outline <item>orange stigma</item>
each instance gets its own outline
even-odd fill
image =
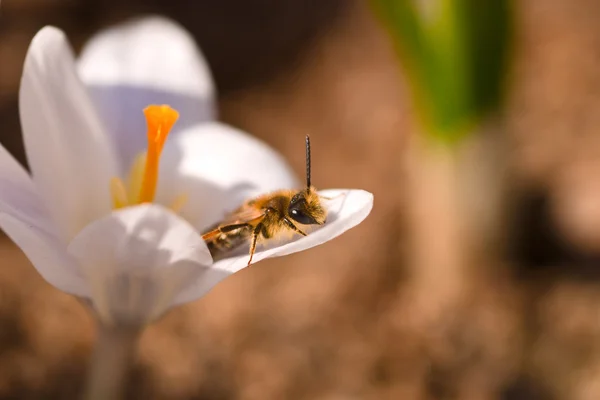
[[[148,145],[144,169],[137,201],[138,204],[152,202],[154,199],[158,178],[159,162],[164,143],[169,133],[179,116],[179,113],[168,105],[150,105],[144,109],[148,129],[147,131]]]

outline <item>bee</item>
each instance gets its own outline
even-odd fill
[[[313,225],[323,225],[326,221],[327,211],[321,200],[320,196],[311,184],[311,157],[310,138],[306,135],[306,187],[301,191],[289,190],[280,190],[259,196],[247,201],[202,235],[203,240],[207,243],[210,252],[214,259],[220,259],[227,253],[249,242],[249,256],[248,267],[250,266],[258,241],[281,237],[286,234],[307,236],[300,225],[308,226]]]

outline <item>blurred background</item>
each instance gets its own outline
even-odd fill
[[[172,311],[144,332],[127,399],[306,399],[329,400],[379,399],[544,400],[600,400],[600,98],[600,3],[594,0],[529,0],[498,8],[502,1],[478,2],[454,1],[469,12],[438,11],[435,0],[414,0],[414,7],[392,6],[393,1],[325,0],[168,0],[3,0],[0,12],[0,142],[25,163],[17,110],[17,93],[23,60],[31,38],[43,25],[52,24],[65,30],[76,50],[97,30],[144,13],[162,13],[182,23],[194,36],[208,60],[218,90],[220,119],[254,134],[284,154],[300,176],[304,170],[303,136],[310,132],[313,142],[313,181],[320,188],[341,187],[362,188],[375,193],[375,209],[363,224],[325,245],[287,257],[268,260],[228,278],[203,299]],[[11,241],[0,237],[0,399],[73,399],[81,390],[94,336],[92,321],[77,301],[46,284]],[[436,17],[450,23],[435,24]]]

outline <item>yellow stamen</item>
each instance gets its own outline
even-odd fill
[[[113,208],[118,209],[124,207],[128,205],[128,201],[127,194],[125,187],[121,179],[115,177],[110,180],[110,189],[111,195],[113,202]]]
[[[182,195],[177,196],[172,203],[170,207],[171,210],[176,213],[179,213],[183,207],[184,207],[188,200],[188,196],[186,194],[182,194]]]
[[[147,121],[148,131],[147,130],[148,141],[148,148],[146,156],[146,161],[140,189],[136,203],[152,202],[154,198],[157,184],[160,157],[164,143],[169,132],[179,116],[178,112],[167,105],[157,106],[159,105],[151,105],[143,110]]]
[[[146,161],[146,151],[144,151],[135,157],[134,161],[130,169],[130,172],[127,178],[127,193],[129,201],[133,204],[137,201],[139,194],[141,190],[143,178],[144,178]]]

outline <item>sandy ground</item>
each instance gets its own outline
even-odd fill
[[[413,127],[406,89],[388,40],[361,4],[327,12],[327,26],[284,59],[274,61],[266,50],[256,56],[256,63],[283,65],[269,70],[266,78],[257,67],[245,75],[219,66],[214,73],[224,92],[220,100],[221,118],[262,138],[284,154],[300,175],[303,169],[302,137],[310,132],[314,145],[313,180],[320,187],[359,187],[375,193],[377,203],[371,216],[359,227],[326,245],[281,259],[268,260],[228,278],[203,299],[172,311],[144,332],[128,398],[185,399],[308,399],[331,400],[364,399],[424,399],[591,400],[600,398],[600,321],[597,317],[600,294],[597,270],[600,241],[599,137],[596,123],[600,118],[600,24],[600,4],[592,0],[538,0],[518,3],[517,46],[505,116],[515,197],[518,201],[513,262],[485,265],[471,277],[470,290],[453,312],[423,327],[410,299],[411,271],[404,258],[407,233],[405,221],[405,171],[406,141]],[[92,321],[77,301],[46,284],[15,246],[4,239],[0,246],[0,398],[74,398],[81,387],[93,337]],[[78,47],[94,28],[134,12],[142,6],[112,7],[100,1],[95,14],[75,1],[6,0],[0,35],[0,140],[16,153],[21,154],[15,100],[20,68],[31,34],[48,19],[68,30]],[[236,61],[215,54],[217,66]],[[94,22],[78,28],[75,17]]]

